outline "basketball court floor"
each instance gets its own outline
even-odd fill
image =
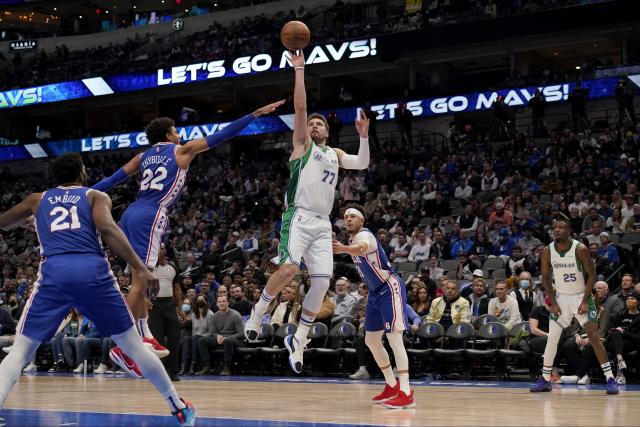
[[[530,394],[526,382],[452,381],[413,380],[417,408],[405,410],[389,410],[370,403],[370,398],[381,390],[382,382],[378,380],[358,381],[325,378],[287,377],[212,377],[184,379],[176,385],[180,395],[192,401],[198,408],[197,426],[338,426],[342,425],[385,426],[543,425],[548,426],[636,426],[640,424],[640,385],[624,385],[619,396],[606,396],[603,385],[579,386],[554,386],[552,393]],[[10,395],[0,416],[0,426],[175,426],[175,421],[168,416],[165,403],[148,382],[120,376],[95,376],[34,374],[22,376]]]

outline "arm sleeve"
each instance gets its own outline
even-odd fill
[[[345,169],[355,169],[360,170],[365,169],[369,166],[370,158],[369,139],[361,137],[359,150],[357,155],[350,155],[345,153],[340,159],[341,166]]]
[[[115,173],[110,176],[105,178],[93,186],[92,189],[104,192],[108,191],[115,186],[129,177],[122,167],[115,172]]]
[[[209,148],[213,148],[221,143],[226,140],[231,138],[235,136],[252,122],[254,118],[252,114],[249,114],[245,116],[232,122],[221,130],[220,131],[206,137],[205,138],[209,147]]]

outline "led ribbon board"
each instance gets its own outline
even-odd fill
[[[484,111],[490,109],[493,102],[501,95],[506,103],[512,107],[525,107],[538,88],[548,103],[566,102],[576,83],[566,83],[553,85],[520,88],[425,99],[407,102],[406,106],[414,117],[425,117],[462,112]],[[36,142],[24,145],[5,147],[0,147],[0,162],[7,161],[56,156],[69,152],[98,152],[111,150],[136,148],[149,146],[144,131],[87,138],[47,142]],[[285,115],[262,117],[255,120],[238,135],[242,136],[293,131],[294,114]],[[619,78],[614,77],[585,81],[582,85],[589,90],[589,99],[613,98]],[[181,127],[177,129],[182,141],[200,138],[220,130],[229,123],[212,123],[193,126]],[[395,119],[396,102],[372,106],[372,110],[378,113],[378,120],[383,121]],[[357,108],[344,108],[335,110],[345,124],[351,124],[356,116]],[[640,87],[640,75],[631,75],[627,77]],[[320,111],[325,115],[330,111]]]
[[[208,61],[174,66],[168,69],[159,69],[152,73],[134,73],[105,77],[94,77],[77,81],[58,83],[29,88],[0,92],[0,109],[12,108],[130,92],[179,84],[187,84],[222,78],[229,78],[266,72],[275,72],[290,66],[290,55],[288,51],[284,51],[279,54],[269,54],[265,53],[237,58],[231,61],[221,60]],[[368,39],[316,46],[307,54],[306,63],[310,65],[351,60],[377,55],[377,38]]]

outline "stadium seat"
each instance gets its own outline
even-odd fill
[[[499,350],[499,355],[501,358],[505,367],[505,373],[508,379],[510,375],[509,366],[516,366],[520,360],[530,360],[530,354],[522,350],[511,348],[511,343],[512,339],[518,337],[522,338],[524,333],[530,335],[530,327],[529,322],[522,322],[513,326],[506,338],[506,343],[505,348]]]
[[[427,322],[419,327],[417,331],[414,334],[412,347],[407,349],[407,353],[410,361],[410,372],[418,372],[419,369],[423,369],[426,371],[427,362],[433,354],[433,341],[444,336],[444,329],[439,323],[433,322]]]
[[[446,272],[451,271],[457,271],[459,264],[457,260],[443,260],[441,264],[441,268]]]
[[[443,343],[443,347],[448,346],[459,346],[462,348],[435,348],[433,354],[435,363],[438,367],[443,366],[443,361],[446,361],[447,371],[452,366],[464,367],[466,348],[466,342],[473,337],[475,333],[475,329],[471,323],[461,323],[452,325],[447,329]]]
[[[631,245],[636,245],[640,244],[640,234],[639,234],[626,233],[622,235],[620,239],[620,243],[623,243]]]
[[[261,366],[261,364],[259,363],[245,363],[247,359],[250,360],[255,360],[260,356],[261,348],[272,343],[275,330],[271,324],[263,323],[260,326],[260,331],[257,342],[250,342],[247,347],[239,347],[235,349],[239,359],[237,360],[242,367],[243,372],[246,371],[246,367],[251,366]],[[257,370],[262,371],[261,367]]]
[[[488,323],[494,322],[498,322],[499,320],[496,316],[489,314],[485,314],[480,316],[473,321],[473,324],[476,329],[478,329],[482,326]]]
[[[494,270],[500,269],[504,269],[505,265],[504,261],[500,258],[496,257],[497,258],[487,258],[482,267],[483,270],[493,271]]]
[[[492,272],[492,278],[496,281],[500,281],[506,279],[506,273],[505,269],[497,269]]]
[[[279,326],[275,331],[271,343],[260,348],[260,353],[263,358],[269,358],[271,363],[262,363],[262,369],[267,365],[271,367],[271,372],[273,372],[276,367],[281,367],[283,358],[288,352],[286,348],[276,347],[274,348],[273,344],[276,339],[282,340],[287,336],[295,333],[297,329],[297,325],[292,323],[287,323]]]
[[[466,354],[467,362],[480,359],[488,359],[495,368],[497,380],[501,378],[501,373],[502,369],[497,365],[499,350],[504,344],[504,339],[508,334],[507,330],[503,324],[499,322],[487,322],[482,325],[476,333],[473,348],[467,349]],[[481,345],[484,347],[494,347],[482,349],[476,348]]]
[[[344,345],[356,335],[356,329],[353,324],[346,322],[342,322],[332,327],[328,334],[328,336],[324,347],[315,348],[318,359],[322,359],[322,364],[321,368],[323,373],[327,373],[327,369],[331,364],[326,363],[326,359],[335,359],[337,363],[342,361],[341,359],[344,353]],[[343,363],[338,363],[339,367]]]
[[[405,272],[415,272],[417,267],[417,263],[415,262],[411,262],[407,261],[409,262],[402,262],[397,265],[396,271],[400,273]]]
[[[314,367],[316,359],[315,356],[318,349],[326,346],[329,334],[329,329],[324,323],[316,322],[311,325],[308,336],[307,338],[311,340],[304,352],[304,364],[303,369],[306,368],[317,373],[317,369],[310,369],[310,367],[316,368]]]

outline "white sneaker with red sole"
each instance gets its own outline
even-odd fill
[[[400,390],[397,395],[397,396],[383,403],[384,407],[392,409],[398,409],[413,408],[416,406],[413,397],[413,389],[408,396],[402,391]]]
[[[109,353],[110,359],[124,370],[134,377],[139,379],[143,378],[143,375],[139,369],[136,363],[131,359],[118,347],[114,347]]]
[[[158,358],[162,358],[167,357],[171,352],[163,346],[158,342],[156,338],[152,338],[142,337],[142,339],[145,344]]]
[[[396,397],[400,389],[400,385],[397,381],[395,387],[391,387],[387,384],[385,384],[385,388],[381,393],[371,399],[374,404],[381,404],[387,401]]]

